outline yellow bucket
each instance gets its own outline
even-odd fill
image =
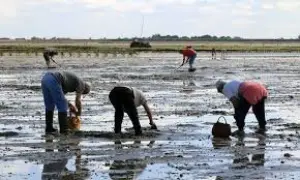
[[[81,122],[81,121],[79,116],[71,116],[69,117],[68,118],[68,125],[69,129],[73,131],[80,130]]]

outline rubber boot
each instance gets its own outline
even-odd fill
[[[140,126],[139,128],[136,128],[135,131],[135,135],[138,136],[142,135],[142,131]]]
[[[46,129],[45,127],[46,134],[51,133],[49,134],[53,133],[56,133],[57,131],[57,129],[53,128],[53,116],[54,112],[52,111],[46,111],[45,117],[46,121]]]
[[[59,124],[60,130],[60,134],[65,134],[67,135],[69,131],[68,130],[67,116],[67,112],[59,112],[58,115]]]
[[[142,129],[139,121],[136,121],[134,124],[135,135],[138,136],[142,135]]]

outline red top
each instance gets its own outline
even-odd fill
[[[268,95],[268,93],[265,87],[261,84],[256,82],[246,81],[241,84],[240,87],[239,91],[244,98],[252,105],[254,105],[258,103],[263,97],[267,97]]]
[[[190,57],[195,55],[196,53],[197,52],[193,49],[189,48],[187,49],[183,49],[182,52],[183,56],[185,56]]]

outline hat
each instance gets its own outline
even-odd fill
[[[226,82],[222,80],[218,80],[215,85],[219,93],[220,92],[221,93],[223,89],[225,84],[226,84]]]
[[[82,94],[88,94],[90,91],[90,87],[89,83],[85,83],[84,86],[85,86],[84,90]]]

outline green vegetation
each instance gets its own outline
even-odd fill
[[[32,41],[15,41],[11,40],[9,41],[0,41],[0,55],[4,53],[24,53],[28,54],[33,53],[39,53],[43,52],[46,47],[52,47],[57,49],[60,54],[87,53],[100,54],[98,53],[115,54],[134,54],[140,52],[176,52],[182,48],[187,45],[192,45],[197,52],[204,51],[209,51],[214,48],[218,51],[226,51],[249,52],[300,52],[300,42],[298,41],[252,41],[156,41],[150,42],[152,48],[130,48],[130,41],[106,41],[84,40],[78,41],[74,40],[70,40],[65,42],[49,41],[38,42]]]

